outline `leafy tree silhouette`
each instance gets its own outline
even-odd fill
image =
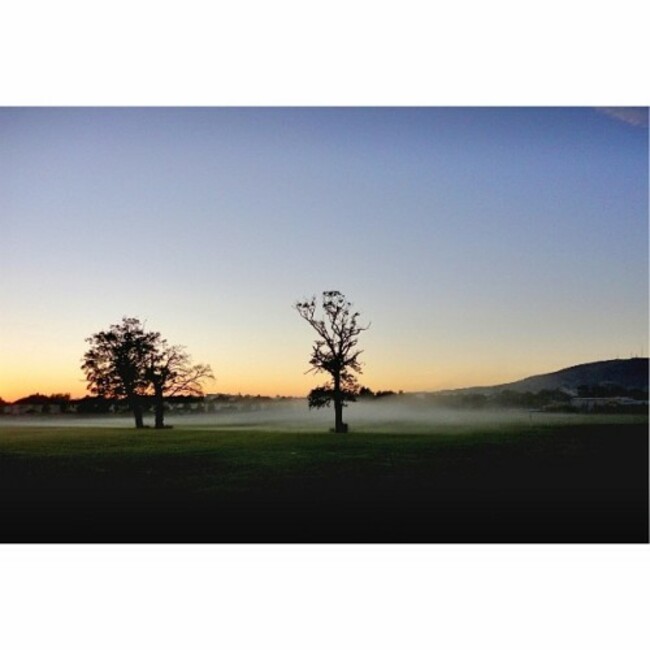
[[[137,318],[124,317],[121,323],[111,325],[108,330],[99,332],[86,339],[91,348],[85,353],[82,365],[91,393],[101,398],[127,400],[134,416],[136,428],[144,428],[142,399],[154,395],[155,428],[164,428],[164,398],[176,395],[202,395],[201,380],[214,377],[209,365],[192,365],[190,358],[182,346],[172,346],[157,332],[148,332]]]
[[[146,332],[143,325],[138,319],[124,317],[121,323],[111,325],[108,330],[98,332],[85,340],[90,344],[90,349],[85,353],[81,367],[85,374],[90,392],[99,397],[111,399],[126,399],[133,413],[136,428],[144,428],[142,398],[146,392],[150,382],[146,374],[150,357],[155,351],[160,339],[160,334],[156,332]]]

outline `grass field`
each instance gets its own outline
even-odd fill
[[[360,431],[342,435],[230,425],[219,428],[188,424],[163,431],[104,427],[12,426],[0,423],[0,498],[3,510],[1,541],[34,542],[479,542],[648,542],[648,423],[646,417],[543,417],[501,422],[428,424],[422,422],[361,427]]]

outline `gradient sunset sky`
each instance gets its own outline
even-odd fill
[[[211,363],[217,380],[206,384],[206,391],[305,395],[320,379],[306,374],[312,333],[291,306],[297,300],[334,288],[344,292],[372,327],[361,338],[365,370],[360,382],[374,389],[429,390],[505,382],[583,362],[648,354],[648,111],[644,109],[540,108],[384,108],[269,109],[151,108],[132,109],[0,108],[0,214],[2,301],[0,312],[0,397],[10,401],[33,392],[86,394],[80,360],[87,346],[83,339],[128,315],[138,317],[174,343],[185,344],[196,362]]]

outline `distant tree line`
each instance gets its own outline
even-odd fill
[[[595,397],[593,398],[604,397],[627,397],[638,400],[648,400],[648,389],[643,390],[639,388],[627,388],[613,382],[608,382],[599,384],[584,384],[577,387],[578,397],[584,398]]]
[[[575,404],[575,397],[583,398],[590,397],[627,398],[641,402],[648,400],[648,390],[625,387],[611,384],[606,386],[585,385],[578,388],[577,395],[561,390],[551,390],[545,389],[534,393],[530,391],[522,392],[506,389],[496,392],[485,393],[477,392],[467,392],[433,393],[425,397],[426,404],[462,409],[507,408],[516,409],[541,409],[549,411],[566,412],[573,412],[580,409]],[[624,404],[617,406],[612,403],[595,408],[595,410],[625,410]]]
[[[355,396],[359,400],[375,400],[384,398],[389,397],[393,397],[397,395],[402,395],[403,391],[396,392],[391,390],[387,390],[379,391],[375,392],[369,388],[364,386],[361,386]]]
[[[56,393],[47,395],[36,393],[18,399],[11,403],[6,402],[0,398],[0,407],[13,405],[40,406],[40,412],[47,413],[56,409],[63,413],[68,412],[73,402],[69,393]]]
[[[301,398],[278,395],[274,396],[243,394],[218,393],[210,395],[177,395],[165,397],[164,402],[166,407],[175,412],[203,412],[208,413],[251,412],[278,407]],[[88,395],[81,398],[71,398],[70,394],[55,394],[47,395],[35,393],[10,402],[0,399],[0,408],[15,406],[37,407],[32,412],[46,414],[52,413],[101,414],[130,412],[131,408],[127,399],[108,398]],[[357,396],[359,400],[375,400],[403,394],[389,390],[373,392],[369,387],[361,387]],[[142,395],[141,406],[144,414],[154,413],[156,405],[155,395]],[[31,412],[27,408],[24,412]]]
[[[536,393],[505,390],[490,394],[474,392],[411,394],[389,390],[374,391],[369,387],[361,386],[353,397],[356,402],[372,402],[389,398],[399,401],[415,409],[419,407],[443,407],[467,410],[494,409],[529,409],[559,412],[578,412],[586,409],[575,404],[575,396],[587,400],[595,399],[588,410],[597,413],[647,413],[648,390],[611,385],[584,385],[579,388],[576,396],[557,390],[543,390]],[[0,398],[0,413],[11,413],[14,406],[22,407],[19,412],[25,414],[71,414],[88,415],[123,414],[131,410],[128,400],[89,396],[73,400],[67,392],[47,395],[36,393],[16,400],[11,403]],[[220,393],[208,396],[200,395],[178,395],[165,397],[165,406],[176,413],[231,413],[252,412],[278,407],[297,398],[278,396],[249,395]],[[155,413],[156,400],[154,395],[144,395],[141,399],[142,412],[146,414]],[[617,400],[628,398],[638,403],[632,405]]]
[[[61,395],[46,395],[35,393],[11,402],[0,399],[0,409],[9,409],[16,406],[25,407],[18,412],[25,414],[43,414],[64,413],[86,415],[115,413],[121,414],[131,412],[131,405],[126,398],[111,398],[95,396],[87,396],[76,399],[71,398],[69,394]],[[175,412],[202,412],[206,413],[249,412],[280,406],[296,398],[281,396],[274,397],[258,395],[226,394],[206,395],[177,395],[165,397],[164,402],[166,408]],[[155,395],[143,395],[139,401],[143,414],[155,413],[157,402]],[[11,409],[4,412],[11,413]]]

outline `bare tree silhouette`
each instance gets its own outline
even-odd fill
[[[164,398],[179,395],[188,395],[203,396],[201,381],[208,378],[214,379],[211,366],[202,364],[192,365],[190,356],[186,353],[183,346],[175,345],[169,345],[167,341],[163,339],[158,344],[150,356],[146,373],[147,379],[151,382],[154,398],[155,428],[159,429],[164,428]]]
[[[325,291],[322,295],[322,316],[317,315],[316,297],[293,305],[299,314],[317,333],[319,337],[314,341],[310,361],[311,368],[308,372],[329,374],[331,378],[327,383],[312,390],[309,396],[309,408],[322,408],[333,402],[335,414],[335,433],[347,432],[348,427],[343,421],[343,409],[347,402],[355,400],[358,387],[354,374],[363,372],[358,358],[362,351],[356,349],[359,334],[370,327],[358,325],[359,312],[352,312],[352,305],[340,291]]]

